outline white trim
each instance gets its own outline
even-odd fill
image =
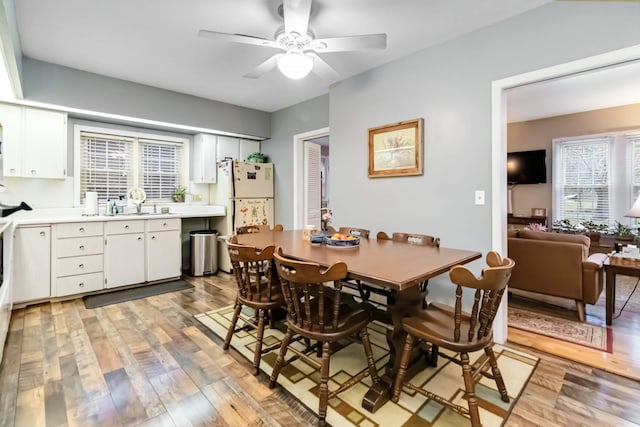
[[[507,228],[507,221],[506,198],[507,188],[505,164],[506,150],[506,90],[513,87],[608,66],[640,59],[640,45],[634,46],[582,59],[498,80],[492,82],[492,120],[491,124],[492,134],[491,138],[492,162],[492,212],[491,223],[492,249],[504,255],[507,253],[507,237],[505,232]],[[505,297],[498,313],[494,325],[494,338],[497,343],[504,343],[507,339],[507,306]]]
[[[330,131],[330,127],[326,127],[294,135],[293,138],[293,211],[293,229],[302,229],[304,226],[303,222],[304,188],[303,184],[304,162],[304,141],[329,135]]]

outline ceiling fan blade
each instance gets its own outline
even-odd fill
[[[250,36],[239,34],[234,34],[205,30],[201,30],[197,33],[200,37],[207,38],[237,43],[278,48],[280,48],[279,44],[274,41],[252,36]]]
[[[311,0],[284,0],[283,3],[285,32],[295,32],[303,36],[307,34],[309,20],[311,8]]]
[[[306,53],[313,58],[314,62],[312,72],[317,75],[324,80],[334,82],[340,78],[340,74],[321,58],[314,53]]]
[[[272,56],[260,64],[250,72],[244,75],[243,77],[248,78],[255,79],[260,77],[275,68],[277,64],[279,58],[285,54],[280,53]]]
[[[378,34],[374,34],[350,36],[329,38],[317,39],[312,42],[310,49],[320,53],[327,52],[335,52],[361,50],[376,49],[385,49],[387,44],[387,35],[383,33]]]

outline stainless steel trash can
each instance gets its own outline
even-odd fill
[[[218,246],[217,239],[219,233],[215,230],[197,230],[190,232],[191,259],[190,262],[190,274],[193,276],[200,276],[213,274],[217,273],[218,267],[218,259],[217,250]]]

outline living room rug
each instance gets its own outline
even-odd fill
[[[368,376],[358,384],[348,389],[329,401],[327,420],[332,426],[354,426],[371,427],[375,426],[438,427],[468,425],[469,421],[438,403],[419,394],[403,392],[398,403],[388,402],[373,414],[361,408],[362,399],[372,382]],[[495,344],[494,349],[510,398],[510,403],[503,403],[493,381],[480,375],[476,385],[476,393],[479,399],[480,416],[484,426],[500,426],[508,416],[537,365],[538,358],[520,351]],[[319,371],[299,358],[283,368],[278,379],[279,386],[286,390],[317,415]],[[411,381],[435,393],[453,398],[465,408],[462,374],[458,365],[441,358],[437,368],[426,368]],[[362,346],[347,340],[336,347],[331,355],[329,389],[333,390],[357,373],[367,369]],[[195,315],[196,319],[223,340],[233,315],[233,306]],[[385,326],[376,322],[368,324],[376,364],[381,371],[388,358],[388,348],[385,337]],[[249,360],[253,360],[253,352],[255,340],[255,329],[237,331],[231,342],[231,346]],[[283,322],[277,322],[275,328],[265,330],[264,348],[276,343],[283,337],[286,327]],[[279,349],[264,354],[260,367],[265,374],[271,374]],[[478,363],[485,357],[483,351],[469,355],[473,364]],[[247,309],[246,314],[251,318],[252,311]]]
[[[524,309],[515,307],[510,305],[508,309],[508,326],[550,337],[556,339],[611,353],[613,340],[611,328],[580,321],[572,320],[535,311],[531,309]]]

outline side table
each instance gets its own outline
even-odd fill
[[[619,274],[630,276],[640,277],[640,260],[628,258],[614,257],[609,256],[604,262],[604,266],[606,274],[606,324],[611,326],[615,303],[615,295],[616,291],[615,286],[616,275]]]

